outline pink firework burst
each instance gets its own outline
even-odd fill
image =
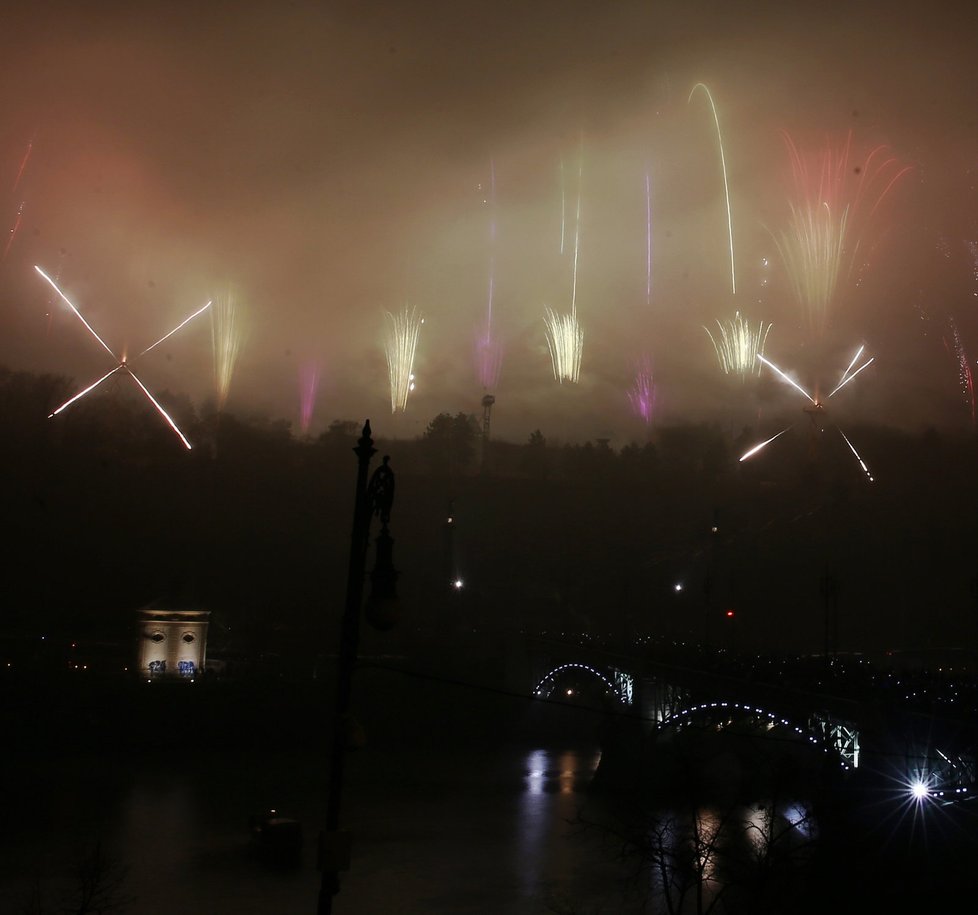
[[[653,370],[650,358],[646,356],[640,359],[636,368],[633,383],[627,394],[633,413],[647,425],[651,425],[654,413],[656,393]]]

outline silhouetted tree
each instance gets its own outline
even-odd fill
[[[478,424],[473,416],[460,412],[453,417],[447,413],[438,414],[429,424],[423,436],[423,441],[427,458],[433,474],[452,477],[465,471],[471,464],[474,458],[478,433]]]

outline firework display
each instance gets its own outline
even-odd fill
[[[650,358],[646,356],[640,360],[636,368],[632,385],[627,394],[634,415],[639,418],[647,425],[651,425],[653,419],[655,404],[655,381]]]
[[[240,311],[231,290],[217,298],[211,313],[212,346],[214,370],[214,379],[218,411],[224,410],[230,391],[232,380],[243,342],[243,332]]]
[[[718,115],[712,94],[707,86],[702,83],[697,83],[690,92],[688,102],[691,102],[694,95],[698,89],[702,90],[706,95],[709,102],[715,125],[722,169],[724,193],[726,209],[730,266],[731,293],[736,295],[736,278],[732,224],[732,218],[726,160]]]
[[[161,416],[176,434],[189,451],[192,446],[175,422],[132,370],[126,356],[119,357],[110,348],[57,285],[39,266],[34,266],[37,272],[54,290],[61,299],[79,319],[90,333],[118,364],[99,379],[73,396],[49,414],[49,419],[57,415],[92,391],[110,377],[120,372],[129,376],[143,393]],[[142,351],[139,356],[149,352],[211,306],[210,301],[184,320],[172,330]]]
[[[808,400],[811,406],[804,408],[812,423],[813,431],[821,433],[826,415],[826,410],[824,401],[806,391],[799,383],[771,361],[758,353],[757,359],[776,373],[781,379],[800,393]],[[839,382],[825,399],[827,400],[845,387],[856,377],[875,361],[875,357],[871,357],[854,370],[853,368],[863,355],[865,347],[860,346],[842,374]],[[864,461],[842,429],[836,426],[837,430],[856,459],[870,483],[875,481]],[[738,461],[742,462],[756,454],[789,429],[784,429],[776,435],[749,449]]]
[[[797,301],[803,310],[810,333],[818,337],[825,333],[832,311],[837,305],[837,292],[840,280],[850,274],[878,209],[897,182],[910,171],[910,166],[902,166],[882,145],[873,148],[859,165],[853,166],[852,135],[839,147],[828,146],[815,154],[803,154],[786,131],[783,136],[789,157],[795,194],[789,201],[790,219],[786,230],[774,237]]]
[[[308,363],[300,366],[299,375],[300,430],[304,435],[309,433],[320,379],[319,368],[315,363]]]
[[[772,324],[760,321],[755,330],[738,310],[733,318],[725,324],[718,320],[716,336],[708,327],[704,327],[714,347],[720,367],[724,374],[738,376],[742,381],[753,375],[759,375],[761,368],[758,358],[763,356],[764,348]]]
[[[575,229],[572,274],[571,309],[570,314],[559,314],[548,306],[545,310],[544,322],[554,377],[560,383],[567,381],[575,384],[579,380],[584,340],[584,331],[577,318],[577,289],[581,226],[581,206],[583,171],[583,139],[578,170],[578,191],[575,220]]]
[[[490,161],[490,179],[488,195],[484,200],[489,209],[489,258],[487,302],[485,320],[476,342],[476,362],[479,382],[485,390],[492,390],[497,386],[502,362],[502,352],[500,344],[493,334],[493,304],[495,288],[496,230],[495,195],[495,165]]]
[[[20,199],[16,207],[13,223],[8,231],[6,243],[0,258],[0,263],[4,262],[8,255],[22,224],[26,200]],[[19,165],[11,191],[12,194],[16,194],[26,171],[33,149],[33,137],[29,142]]]
[[[386,313],[388,329],[385,346],[390,388],[391,412],[405,411],[410,393],[415,389],[414,362],[421,329],[425,319],[413,306],[406,306],[403,310],[395,314],[390,312]]]

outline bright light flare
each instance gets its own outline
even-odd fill
[[[786,432],[793,427],[789,426],[767,440],[756,445],[746,452],[743,456],[739,458],[739,462],[743,462],[756,454]]]
[[[422,324],[425,320],[415,307],[407,306],[397,314],[386,312],[388,328],[385,350],[388,367],[392,413],[406,410],[409,395],[414,387],[413,366]]]
[[[761,374],[758,359],[763,353],[768,334],[773,325],[769,322],[766,326],[762,320],[758,324],[755,331],[737,310],[733,319],[726,322],[716,321],[718,329],[716,337],[707,327],[703,327],[712,341],[721,368],[724,373],[738,375],[744,382],[749,376]]]
[[[773,370],[785,381],[801,393],[815,406],[819,406],[818,402],[810,395],[796,382],[766,357],[759,353],[757,356],[758,359]]]

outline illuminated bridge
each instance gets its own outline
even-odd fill
[[[527,638],[532,695],[546,700],[580,704],[637,720],[648,733],[692,726],[707,726],[721,729],[733,724],[748,724],[755,733],[773,732],[806,741],[823,752],[833,754],[844,771],[865,770],[896,780],[918,795],[945,802],[976,796],[976,752],[978,729],[974,716],[925,713],[894,701],[892,696],[862,688],[847,690],[835,682],[831,691],[793,685],[791,676],[761,679],[754,670],[738,674],[705,668],[702,654],[679,664],[674,652],[667,663],[653,656],[627,655],[588,645],[543,638]]]

